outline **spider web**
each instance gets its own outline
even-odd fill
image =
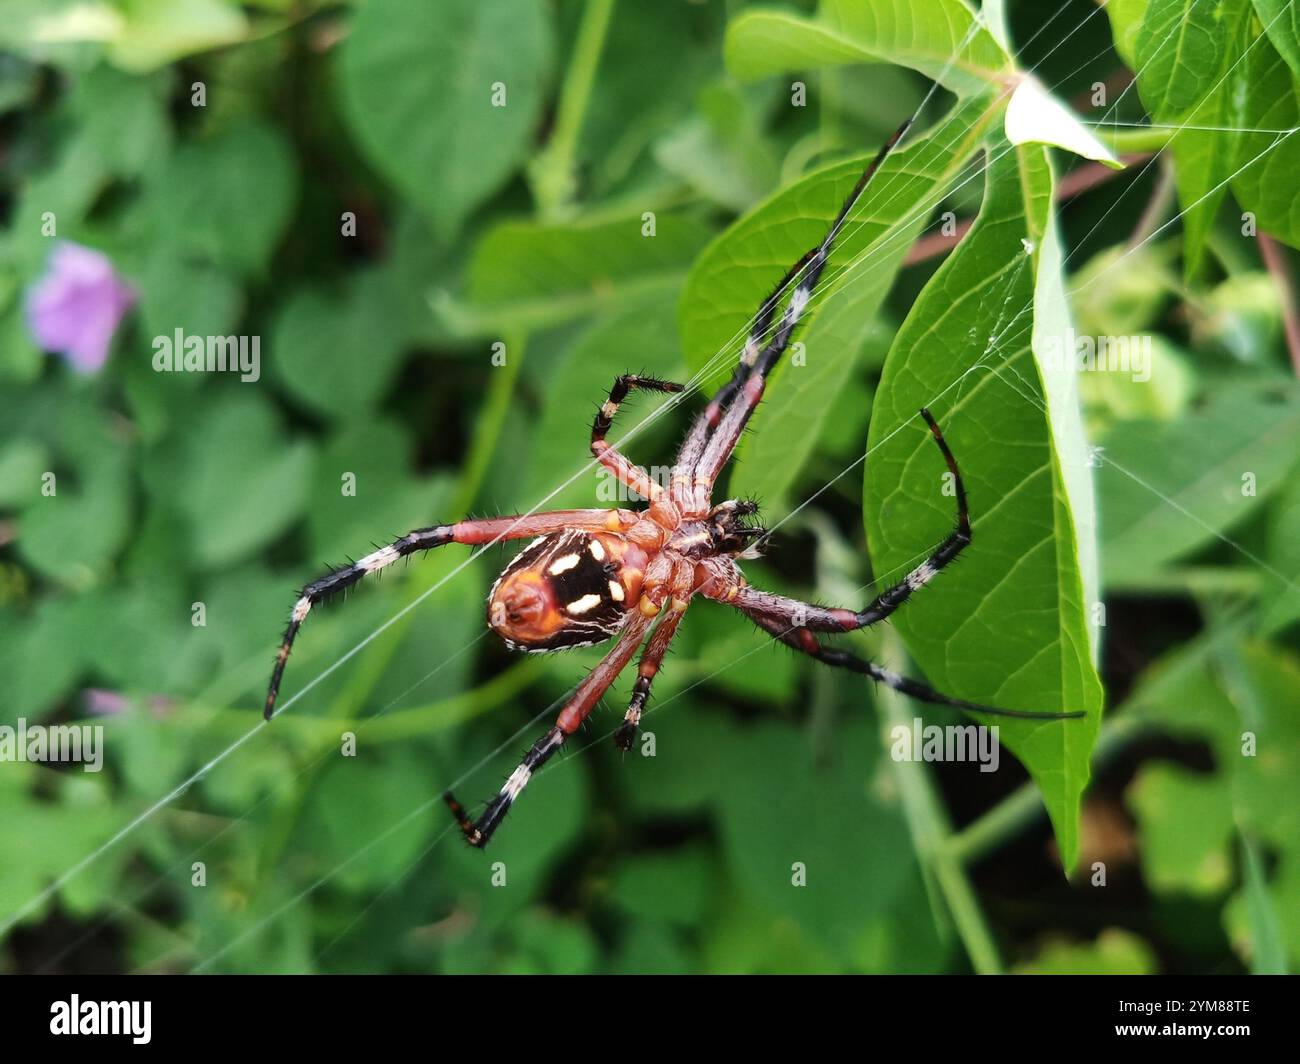
[[[261,731],[268,722],[260,721],[160,799],[148,807],[26,903],[0,921],[0,934],[6,933],[25,916],[51,897],[66,884],[163,809],[178,799]],[[238,945],[257,934],[317,890],[340,872],[363,857],[377,844],[414,818],[440,803],[441,790],[417,806],[375,838],[240,934],[193,966],[195,972],[209,968]],[[367,646],[432,595],[496,543],[499,539],[478,548],[446,575],[432,584],[415,599],[378,626],[363,639],[315,676],[277,708],[276,715],[288,709]],[[830,275],[841,285],[847,284],[873,266],[868,260],[881,251],[890,241],[898,239],[901,231],[922,211],[927,215],[946,197],[980,176],[993,161],[1014,148],[1005,148],[990,157],[986,151],[982,162],[960,183],[936,193],[932,202],[924,203],[907,218],[894,223],[893,230],[863,251],[859,256]],[[755,319],[751,317],[743,329],[739,329],[688,381],[683,391],[662,404],[623,435],[620,444],[633,439],[657,420],[699,390],[717,365],[732,358],[737,343],[742,341]],[[240,817],[232,821],[195,850],[140,890],[131,901],[118,903],[112,912],[102,915],[84,935],[46,963],[47,968],[86,940],[113,917],[148,895],[174,871],[190,861],[240,825],[271,799],[270,791]],[[353,918],[321,951],[322,956],[331,950],[386,896],[409,876],[453,831],[455,824],[450,822],[407,867],[404,873],[368,902]],[[1190,519],[1196,521],[1214,535],[1294,590],[1296,586],[1291,580],[1241,545],[1207,526],[1175,501],[1166,497],[1136,474],[1102,455],[1101,459],[1148,490]],[[459,787],[493,761],[531,728],[562,704],[567,696],[563,696],[539,712],[493,750],[448,784],[448,788]],[[441,670],[475,648],[488,633],[484,632],[436,666],[408,688],[364,721],[358,721],[355,730],[360,733],[368,722],[378,718],[407,696],[433,679]],[[1045,408],[1035,397],[1028,383],[1012,368],[1012,372],[1026,388],[1022,390],[996,373],[997,366],[983,358],[929,401],[933,404],[954,387],[963,388],[968,377],[980,371],[993,372],[1027,402],[1045,413]],[[793,519],[833,484],[865,461],[870,454],[907,426],[901,425],[824,484],[772,526],[770,533]],[[645,715],[664,709],[695,689],[740,664],[757,651],[766,648],[766,644],[758,644],[728,663],[692,683],[672,696],[651,704]],[[618,728],[613,728],[567,753],[546,773],[542,773],[533,782],[532,787],[545,786],[548,779],[557,774],[574,759],[582,757],[594,746],[604,744]],[[1203,199],[1215,193],[1234,177],[1296,132],[1296,128],[1279,130],[1232,127],[1234,131],[1276,134],[1275,141],[1210,191]],[[1103,273],[1156,237],[1197,204],[1193,203],[1179,210],[1173,218],[1127,250],[1122,257],[1104,267]],[[921,552],[904,564],[874,576],[873,580],[857,589],[863,591],[900,575],[929,554]],[[536,503],[521,519],[544,507],[553,497],[595,466],[595,461],[588,461],[573,475]],[[1139,181],[1134,179],[1089,232],[1062,261],[1062,268]],[[1136,75],[1115,100],[1102,120],[1088,124],[1142,127],[1146,123],[1121,123],[1107,120],[1136,81]],[[1035,68],[1044,62],[1102,9],[1097,6],[1041,58]],[[977,30],[984,25],[978,14],[946,65],[945,73]],[[1068,7],[1067,1],[1020,47],[1025,48],[1050,27]],[[298,771],[296,779],[309,772],[335,752],[330,748]],[[937,90],[942,72],[913,114],[913,120],[920,115]],[[825,300],[832,285],[824,282],[810,302],[818,305]],[[1110,50],[1108,46],[1059,82],[1063,83]],[[1141,177],[1164,151],[1162,146],[1136,175]],[[1032,302],[1021,309],[1010,322],[1008,330],[1032,307]],[[846,227],[849,235],[860,229],[864,221]],[[1151,128],[1198,129],[1202,127],[1188,126],[1169,127],[1147,126]],[[1245,52],[1222,78],[1227,77],[1245,57]],[[1001,335],[1001,315],[995,335]],[[1071,294],[1085,288],[1086,284],[1071,290]],[[1245,51],[1258,43],[1258,36]],[[886,204],[897,198],[896,193]]]

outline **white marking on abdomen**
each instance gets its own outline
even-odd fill
[[[552,576],[557,576],[575,567],[579,564],[580,559],[578,553],[571,553],[558,559],[549,567],[548,571]]]
[[[568,604],[565,608],[569,614],[579,615],[589,611],[600,604],[602,596],[592,593],[583,596]]]

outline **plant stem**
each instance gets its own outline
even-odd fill
[[[1289,265],[1284,251],[1275,239],[1261,230],[1258,235],[1261,256],[1279,291],[1288,350],[1295,374],[1300,377],[1300,310],[1297,306]]]
[[[1178,595],[1208,593],[1228,593],[1257,596],[1261,589],[1260,575],[1257,571],[1215,566],[1181,566],[1108,582],[1107,592],[1154,595]]]
[[[572,199],[574,188],[574,156],[580,131],[601,56],[615,0],[586,0],[572,54],[561,91],[553,131],[546,148],[541,152],[530,171],[534,193],[540,213],[544,218],[560,214]]]
[[[976,895],[963,866],[948,843],[952,836],[952,827],[927,765],[921,762],[893,762],[905,814],[916,851],[925,868],[939,887],[956,931],[965,947],[974,969],[980,974],[999,974],[1002,970],[1001,959]],[[877,697],[890,729],[895,726],[912,727],[903,696],[882,686]],[[893,632],[886,633],[885,650],[892,657],[902,658],[902,643]]]
[[[1109,126],[1104,123],[1088,125],[1091,132],[1116,154],[1158,152],[1168,147],[1176,130],[1141,126],[1135,127],[1123,127]]]

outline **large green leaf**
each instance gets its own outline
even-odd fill
[[[1133,421],[1118,423],[1104,441],[1098,484],[1104,530],[1106,577],[1115,580],[1135,579],[1210,542],[1241,521],[1272,494],[1284,486],[1300,452],[1300,400],[1293,389],[1280,395],[1271,387],[1233,389],[1213,396],[1204,407],[1175,422]]]
[[[675,290],[691,261],[708,239],[711,230],[694,215],[680,211],[598,213],[573,222],[548,224],[509,220],[493,227],[478,241],[469,269],[466,304],[454,304],[444,298],[438,307],[452,327],[467,333],[551,325],[599,309],[615,309],[657,293]]]
[[[982,25],[972,29],[976,16],[962,0],[931,0],[923,5],[900,0],[825,0],[816,19],[775,11],[751,11],[738,16],[729,26],[724,50],[729,71],[748,80],[778,73],[868,62],[891,62],[915,69],[960,95],[981,94],[1010,70],[1006,53]]]
[[[1293,0],[1252,0],[1260,21],[1264,26],[1273,45],[1283,56],[1295,74],[1300,77],[1300,6]]]
[[[1120,49],[1137,73],[1138,90],[1155,123],[1181,127],[1171,137],[1185,236],[1185,267],[1190,275],[1200,263],[1209,229],[1229,184],[1244,208],[1256,214],[1258,226],[1293,244],[1300,243],[1300,202],[1293,183],[1278,176],[1294,172],[1300,139],[1269,132],[1241,133],[1237,130],[1291,130],[1298,125],[1296,76],[1273,43],[1294,57],[1297,49],[1287,35],[1296,14],[1280,0],[1264,0],[1253,8],[1250,0],[1126,0],[1107,8]]]
[[[546,6],[529,0],[445,0],[437,5],[396,0],[371,0],[359,11],[342,54],[341,81],[345,117],[371,162],[428,216],[441,236],[449,239],[466,215],[499,188],[522,161],[542,110],[553,45]],[[504,85],[504,106],[493,105],[493,85]]]
[[[1240,60],[1248,45],[1249,0],[1152,0],[1136,40],[1139,91],[1157,123],[1206,127],[1178,132],[1172,142],[1185,234],[1185,259],[1189,273],[1197,267],[1215,213],[1223,198],[1232,168],[1232,152],[1224,150],[1225,133],[1211,131],[1236,126],[1240,79],[1244,71]]]
[[[1267,869],[1243,869],[1244,889],[1229,905],[1224,916],[1241,948],[1256,967],[1283,968],[1287,952],[1293,964],[1300,959],[1300,911],[1294,903],[1300,871],[1300,723],[1294,710],[1300,697],[1300,660],[1274,645],[1240,639],[1216,638],[1200,656],[1182,647],[1155,665],[1133,708],[1142,719],[1159,725],[1179,738],[1206,743],[1213,754],[1214,774],[1198,777],[1199,802],[1214,794],[1222,808],[1194,819],[1172,803],[1155,801],[1167,771],[1161,767],[1143,769],[1131,791],[1144,841],[1144,875],[1189,885],[1197,868],[1187,861],[1187,854],[1200,854],[1200,868],[1231,870],[1234,853],[1223,823],[1225,815],[1246,847],[1267,846],[1274,856]],[[1182,795],[1167,795],[1181,804],[1193,796],[1188,786]],[[1219,885],[1232,879],[1218,874]],[[1257,912],[1266,905],[1272,913]]]
[[[1293,178],[1300,164],[1300,77],[1273,47],[1271,37],[1256,37],[1242,65],[1244,72],[1244,104],[1239,121],[1245,132],[1237,138],[1232,191],[1243,206],[1255,213],[1256,227],[1294,246],[1300,246],[1300,189]]]
[[[1095,597],[1090,488],[1068,360],[1051,360],[1048,340],[1061,337],[1068,322],[1059,276],[1060,262],[1050,214],[1051,176],[1044,149],[1030,145],[1009,151],[1002,138],[991,139],[983,205],[975,225],[918,297],[887,359],[872,415],[864,495],[865,518],[878,580],[897,580],[951,529],[955,501],[942,491],[944,464],[916,411],[925,405],[936,415],[960,464],[969,494],[975,536],[962,560],[894,615],[894,623],[923,671],[938,688],[959,697],[1015,709],[1085,711],[1086,720],[1031,722],[997,720],[1003,741],[1028,768],[1042,790],[1067,869],[1078,856],[1078,808],[1097,731],[1102,697],[1086,613]]]
[[[252,119],[241,121],[216,136],[184,143],[174,154],[158,176],[149,208],[155,243],[183,254],[196,255],[250,276],[262,276],[277,241],[291,217],[297,190],[296,165],[290,145],[278,128]]]
[[[277,316],[269,346],[276,376],[294,396],[314,410],[341,419],[364,417],[384,395],[399,367],[406,327],[398,294],[383,271],[373,269],[356,274],[339,292],[308,288],[292,293]]]
[[[851,375],[855,358],[873,329],[875,316],[911,243],[994,119],[986,99],[963,101],[928,134],[888,156],[839,239],[813,304],[812,318],[795,340],[803,346],[778,368],[766,402],[755,416],[755,431],[744,441],[733,490],[776,501],[787,491],[817,443],[827,412]],[[682,296],[679,318],[688,363],[694,374],[705,373],[706,386],[715,387],[731,375],[751,316],[798,257],[821,240],[869,157],[861,157],[819,170],[767,200],[710,245],[693,268]]]

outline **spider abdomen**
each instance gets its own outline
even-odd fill
[[[508,564],[492,587],[488,604],[488,624],[511,649],[540,652],[588,646],[603,642],[619,631],[639,597],[646,563],[645,552],[618,534],[588,532],[570,529],[537,539]]]

